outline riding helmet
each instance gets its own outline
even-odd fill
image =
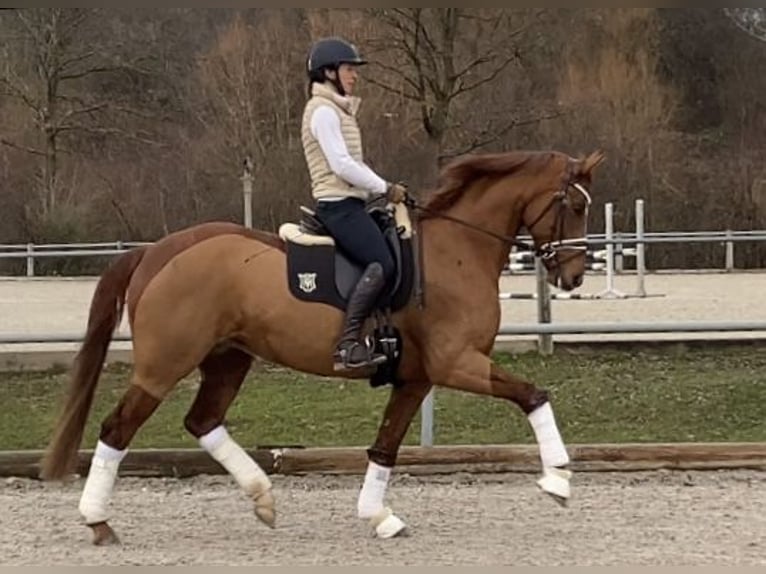
[[[342,38],[333,37],[318,40],[311,48],[307,61],[307,71],[310,78],[320,80],[322,71],[325,68],[337,69],[343,63],[359,65],[363,65],[368,62],[362,57],[355,46]]]

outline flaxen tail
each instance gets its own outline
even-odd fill
[[[41,464],[41,478],[48,480],[58,480],[75,471],[78,451],[99,378],[109,346],[115,330],[121,319],[128,285],[131,277],[144,255],[145,247],[139,247],[122,255],[111,264],[102,275],[96,287],[90,308],[86,334],[81,348],[76,355],[66,396],[49,445]]]

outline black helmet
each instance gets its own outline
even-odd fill
[[[307,71],[309,76],[313,78],[320,74],[322,69],[326,67],[336,68],[342,63],[361,65],[367,64],[367,61],[361,57],[358,51],[354,45],[340,38],[334,37],[321,39],[314,43],[310,51],[307,61]]]

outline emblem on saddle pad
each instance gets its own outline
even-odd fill
[[[317,273],[298,273],[299,287],[303,292],[308,293],[315,291],[317,287],[316,282]]]

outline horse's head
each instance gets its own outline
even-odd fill
[[[585,273],[587,242],[586,244],[587,225],[591,200],[589,191],[593,169],[604,160],[604,154],[598,150],[582,160],[567,160],[562,176],[554,187],[534,194],[523,213],[522,222],[532,237],[536,248],[548,272],[548,282],[568,292],[582,285]]]
[[[502,263],[507,261],[509,245],[519,244],[515,234],[524,226],[532,237],[537,253],[541,255],[548,272],[549,282],[568,291],[582,285],[586,261],[586,239],[588,214],[591,201],[589,190],[594,168],[604,160],[604,154],[598,151],[578,161],[560,152],[510,151],[512,152],[462,156],[449,164],[442,170],[441,185],[425,207],[418,206],[425,214],[424,218],[439,218],[453,221],[491,238],[497,246],[496,250],[488,249],[488,243],[472,244],[484,254],[491,252],[490,260]]]

